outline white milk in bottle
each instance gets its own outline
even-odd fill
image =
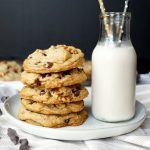
[[[112,32],[112,39],[107,39],[105,31],[104,26],[102,26],[102,35],[95,48],[92,55],[92,112],[95,118],[104,121],[111,122],[115,122],[127,120],[131,119],[135,113],[135,96],[136,74],[136,54],[134,49],[130,41],[130,14],[127,14],[125,21],[125,25],[123,37],[121,44],[118,45],[117,35],[118,35],[119,22],[121,21],[122,13],[108,13],[108,18],[111,22]]]

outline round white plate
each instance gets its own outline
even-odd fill
[[[18,120],[17,116],[18,110],[20,104],[18,95],[15,95],[7,100],[4,104],[4,113],[9,120],[19,128],[31,134],[46,138],[49,138],[61,140],[86,140],[102,138],[110,137],[119,135],[127,133],[132,131],[139,127],[143,122],[145,118],[146,114],[146,112],[145,108],[141,103],[137,102],[136,103],[136,112],[134,118],[128,121],[121,122],[117,123],[108,123],[96,120],[92,115],[90,109],[90,104],[91,106],[90,99],[90,94],[86,101],[85,102],[85,107],[89,114],[89,116],[85,123],[82,125],[74,127],[51,128],[42,127],[29,124],[22,121]],[[90,88],[89,91],[90,93]]]

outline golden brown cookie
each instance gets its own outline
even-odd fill
[[[48,104],[38,103],[34,101],[31,100],[21,99],[21,102],[27,110],[38,113],[43,114],[49,115],[52,114],[56,114],[61,115],[68,114],[74,112],[78,112],[84,109],[84,102],[82,101],[69,103],[55,104]]]
[[[5,81],[20,80],[21,72],[22,68],[20,64],[19,64],[15,61],[0,61],[0,80]]]
[[[81,83],[85,81],[87,79],[86,75],[82,69],[76,68],[74,69],[57,73],[40,74],[35,73],[31,73],[23,72],[21,76],[21,79],[23,83],[30,86],[35,87],[50,88],[55,88],[64,86],[68,86]]]
[[[72,102],[84,100],[83,99],[88,96],[88,92],[86,88],[85,88],[80,85],[72,85],[74,86],[64,87],[56,88],[52,89],[34,88],[33,88],[26,86],[20,91],[20,97],[24,99],[27,99],[47,104],[56,104]]]
[[[80,66],[84,61],[84,55],[81,50],[76,48],[72,46],[60,45],[56,45],[58,46],[52,46],[48,49],[47,50],[43,50],[37,49],[34,53],[30,54],[26,60],[24,61],[23,66],[25,71],[28,72],[46,74],[44,73],[59,72],[69,70]]]
[[[86,60],[83,65],[83,69],[86,75],[87,75],[87,79],[90,80],[91,78],[92,68],[92,64],[90,60]]]
[[[84,110],[81,111],[76,113],[72,113],[65,115],[48,115],[40,114],[28,111],[29,110],[26,110],[24,106],[21,106],[20,110],[19,111],[18,117],[19,119],[35,125],[38,125],[46,127],[56,127],[73,126],[77,126],[83,124],[87,118],[88,115],[86,111]]]

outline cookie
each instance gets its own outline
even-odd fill
[[[38,49],[30,55],[28,57],[24,62],[23,65],[24,70],[27,72],[44,74],[47,73],[55,72],[59,72],[69,70],[80,66],[84,61],[84,55],[81,50],[76,48],[72,46],[60,45],[56,45],[58,46],[52,46],[48,49],[46,50],[42,50]]]
[[[88,115],[86,111],[84,110],[81,111],[76,113],[72,113],[65,115],[48,115],[40,114],[26,110],[24,106],[21,106],[20,110],[19,111],[18,118],[23,121],[25,121],[32,124],[41,126],[53,128],[53,127],[57,128],[55,127],[73,126],[77,126],[83,124],[87,118]]]
[[[21,102],[27,110],[38,113],[42,114],[46,114],[48,115],[53,114],[57,114],[61,115],[68,114],[74,112],[78,112],[84,109],[84,102],[82,101],[69,103],[57,104],[48,104],[38,103],[34,101],[31,100],[21,99]]]
[[[20,97],[24,99],[27,99],[47,104],[56,104],[72,102],[84,100],[83,99],[88,96],[88,92],[86,88],[85,88],[80,85],[72,85],[74,86],[64,87],[56,88],[52,89],[34,88],[26,86],[20,91]]]
[[[0,80],[3,81],[7,81],[20,80],[21,72],[22,68],[20,64],[19,64],[15,61],[0,61]]]
[[[83,82],[87,79],[86,75],[82,69],[77,68],[70,70],[61,72],[59,73],[55,73],[41,74],[31,73],[23,72],[21,76],[21,79],[24,84],[34,87],[38,87],[37,86],[44,88],[55,88],[64,86],[68,86],[78,84]]]
[[[83,69],[86,75],[87,75],[87,79],[90,80],[91,78],[92,68],[92,64],[90,60],[86,60],[83,64]]]

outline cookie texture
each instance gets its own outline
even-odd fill
[[[22,68],[20,64],[19,64],[15,61],[0,61],[0,80],[3,81],[7,81],[20,80],[21,72]]]
[[[92,69],[92,62],[90,60],[86,60],[82,66],[84,71],[87,76],[87,79],[90,80],[91,79]]]
[[[46,50],[42,50],[38,49],[30,55],[28,57],[24,62],[23,64],[24,70],[27,72],[38,73],[45,74],[43,73],[59,72],[69,70],[80,66],[84,61],[84,55],[81,50],[76,48],[72,46],[60,45],[56,45],[58,46],[52,46],[48,49]]]
[[[84,82],[87,78],[87,77],[83,70],[78,68],[74,68],[76,69],[73,69],[57,73],[51,73],[43,74],[31,73],[23,72],[21,76],[21,81],[25,84],[29,86],[35,87],[50,88],[55,88],[64,86],[68,86],[78,84]]]
[[[35,113],[30,111],[26,110],[24,106],[22,105],[20,108],[18,116],[19,119],[27,122],[32,124],[46,127],[56,127],[54,128],[58,127],[71,126],[77,126],[83,124],[87,118],[87,116],[88,116],[86,111],[84,110],[81,111],[76,113],[72,113],[65,115],[47,115]]]
[[[48,114],[46,115],[55,114],[61,115],[68,114],[74,112],[78,112],[84,109],[84,102],[82,101],[69,103],[55,104],[48,104],[38,103],[34,101],[30,100],[22,99],[21,102],[24,107],[28,110],[34,112],[42,114]]]
[[[88,96],[88,92],[87,89],[80,85],[72,85],[74,86],[64,87],[56,88],[52,89],[34,88],[26,86],[20,91],[20,97],[24,99],[27,99],[42,103],[49,104],[56,104],[72,102],[84,100],[83,99]]]

